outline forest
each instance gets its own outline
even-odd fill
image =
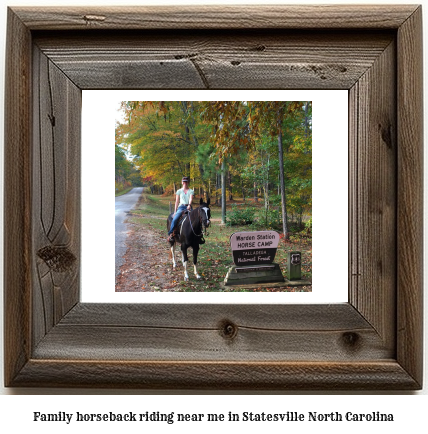
[[[308,101],[123,101],[120,108],[124,121],[116,124],[115,151],[115,162],[116,192],[135,186],[146,186],[152,194],[172,197],[179,187],[182,176],[189,176],[197,199],[201,196],[210,197],[212,204],[221,208],[221,222],[240,225],[253,223],[256,219],[267,227],[276,226],[287,238],[291,224],[301,227],[311,225],[312,187],[312,103]]]

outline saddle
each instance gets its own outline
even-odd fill
[[[182,211],[182,213],[173,231],[174,236],[179,234],[179,233],[181,230],[182,225],[184,222],[189,212],[190,211],[184,210],[186,211]]]
[[[188,210],[184,210],[181,215],[175,227],[172,232],[172,238],[175,238],[180,234],[181,228],[182,225],[189,212]]]
[[[174,229],[173,230],[171,235],[174,240],[180,234],[182,225],[184,222],[189,212],[188,210],[184,210],[181,215]],[[199,240],[199,244],[204,244],[205,242],[205,240],[203,236],[201,236]],[[170,241],[171,245],[173,244],[173,241]]]

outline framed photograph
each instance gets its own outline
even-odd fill
[[[347,302],[348,242],[348,90],[222,90],[85,90],[82,94],[82,186],[96,185],[95,189],[83,187],[81,197],[81,302],[189,303],[332,303]],[[247,111],[258,105],[287,104],[291,101],[310,101],[309,105],[285,117],[283,137],[285,174],[287,178],[286,200],[290,240],[283,238],[279,188],[278,137],[264,132],[265,122],[258,136],[250,136],[250,149],[245,148],[246,143],[236,143],[242,149],[238,155],[230,155],[227,161],[226,192],[232,187],[232,197],[227,194],[227,225],[221,224],[221,169],[213,148],[212,124],[201,119],[200,110],[219,100],[233,102],[235,109],[240,107],[236,101],[250,101]],[[170,207],[174,207],[174,184],[179,187],[184,164],[188,167],[190,159],[197,159],[197,164],[190,164],[191,184],[195,188],[194,204],[207,194],[211,201],[211,223],[199,252],[197,268],[202,278],[198,280],[194,274],[192,249],[189,254],[189,280],[185,283],[180,248],[175,247],[176,265],[175,269],[169,254],[166,222]],[[236,285],[225,285],[224,281],[234,261],[229,236],[238,231],[275,230],[281,237],[274,260],[283,274],[262,273],[253,278],[244,274],[234,275]],[[131,109],[138,99],[141,108],[135,111],[138,134],[130,134],[131,146],[124,135],[126,130],[135,129],[123,118],[123,101],[129,101]],[[183,98],[189,103],[196,123],[195,140],[189,144],[183,124]],[[291,278],[286,257],[290,251],[302,252],[301,279]],[[326,255],[326,246],[329,252],[342,251],[334,260],[334,280],[330,280],[327,289],[323,284],[331,267],[331,254]],[[333,187],[335,198],[331,212],[325,212],[326,198],[325,193]],[[159,107],[162,103],[168,108],[167,116],[159,115]],[[112,138],[116,139],[117,161],[113,153]],[[92,272],[95,266],[105,270],[101,275]],[[112,200],[113,178],[116,197]],[[229,131],[234,130],[234,116]],[[312,149],[312,129],[315,145]],[[94,155],[97,167],[94,173]],[[273,284],[262,283],[269,279]],[[142,177],[146,187],[141,186]]]
[[[421,5],[331,6],[114,7],[8,8],[5,102],[5,279],[5,383],[7,387],[85,387],[161,389],[414,390],[422,388],[423,197],[422,58],[422,14]],[[348,91],[348,243],[347,302],[329,304],[187,303],[90,303],[81,301],[81,123],[82,91],[96,89],[314,90],[339,89]],[[100,275],[106,271],[95,265],[90,273]]]
[[[312,109],[313,101],[283,99],[298,92],[275,91],[276,100],[271,100],[273,92],[227,91],[206,90],[166,91],[123,91],[123,95],[130,93],[133,100],[113,100],[109,112],[116,112],[115,133],[115,210],[104,210],[115,219],[115,291],[122,293],[162,293],[180,293],[217,293],[217,302],[221,301],[218,292],[226,292],[225,302],[231,292],[310,292],[312,271]],[[108,169],[112,171],[113,153],[107,152],[105,143],[111,142],[112,134],[104,140],[96,138],[106,119],[103,110],[99,123],[93,122],[94,137],[89,143],[99,142],[97,154],[109,161]],[[300,251],[302,259],[294,268],[293,283],[285,279],[287,251]],[[234,233],[249,233],[254,242],[231,244]],[[346,150],[347,134],[347,106],[343,112],[344,129],[340,147]],[[100,97],[108,104],[109,98],[94,94],[95,100],[87,100],[85,91],[83,103],[95,108]],[[113,231],[100,228],[92,245],[109,233],[112,240]],[[89,213],[91,220],[96,213],[96,204]],[[110,258],[112,249],[102,248]],[[112,200],[103,198],[103,203],[112,205]],[[347,100],[346,90],[339,95]],[[117,97],[118,91],[106,92]],[[311,91],[301,92],[309,98]],[[162,100],[146,100],[151,96]],[[253,95],[263,99],[252,100]],[[112,174],[106,180],[114,179]]]

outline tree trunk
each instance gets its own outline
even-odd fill
[[[233,200],[232,187],[232,175],[230,171],[228,173],[229,194],[229,200],[231,201]]]
[[[270,160],[270,156],[271,155],[267,154],[267,169],[266,173],[267,173],[265,181],[265,206],[267,212],[269,209],[269,176]]]
[[[270,157],[268,153],[267,156],[267,168],[266,173],[267,173],[264,184],[265,207],[265,223],[267,226],[268,220],[268,213],[270,204],[269,201],[269,175]]]
[[[216,178],[215,193],[215,204],[217,205],[221,205],[221,198],[218,197],[218,191],[221,187],[220,177],[217,172],[216,174]]]
[[[221,222],[222,224],[226,224],[226,172],[225,163],[223,159],[221,167],[221,188],[222,192],[221,197],[221,203],[222,213]]]
[[[256,174],[256,169],[254,166],[254,201],[256,202],[258,201],[257,192]]]
[[[304,121],[305,127],[305,137],[308,137],[309,131],[309,115],[308,117],[309,109],[309,102],[307,101],[305,105],[305,111],[304,109],[305,115]]]
[[[282,207],[283,231],[284,236],[287,241],[289,238],[287,220],[286,200],[285,191],[285,179],[284,175],[283,156],[282,132],[282,131],[279,128],[278,137],[279,163],[280,173],[281,200]]]
[[[190,176],[190,150],[188,146],[187,148],[187,153],[189,157],[189,162],[187,163],[185,163],[185,173],[182,174],[182,176]],[[190,131],[188,126],[186,125],[184,126],[185,132],[185,137],[188,142],[190,142]]]
[[[245,191],[245,189],[243,185],[242,179],[240,176],[240,181],[242,193],[244,203],[246,202]]]
[[[193,102],[191,103],[189,108],[186,101],[181,101],[181,108],[186,118],[186,123],[185,127],[186,131],[186,139],[189,143],[192,142],[194,146],[194,153],[198,149],[199,143],[195,131],[194,126],[195,128],[193,116],[194,116],[194,111]],[[198,162],[198,166],[202,182],[203,184],[205,177],[204,168],[202,164]],[[192,114],[189,117],[189,111]]]

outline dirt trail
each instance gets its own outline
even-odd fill
[[[127,250],[124,256],[124,262],[116,279],[116,292],[158,292],[179,290],[178,282],[182,279],[182,266],[178,259],[179,248],[176,246],[176,256],[177,266],[176,271],[173,271],[171,260],[169,258],[169,246],[166,241],[166,234],[158,234],[147,228],[128,220],[128,225],[130,229],[127,244]]]

